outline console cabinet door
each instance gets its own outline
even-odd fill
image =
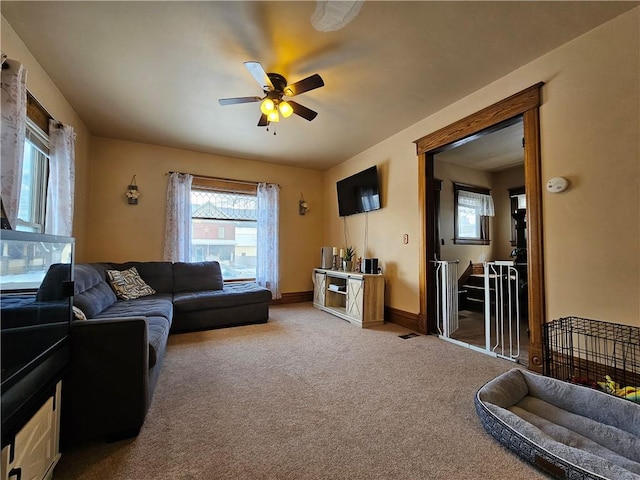
[[[364,289],[364,281],[359,278],[353,278],[349,277],[347,281],[346,315],[361,322],[363,321]]]
[[[314,295],[313,304],[317,306],[324,307],[325,305],[326,275],[326,273],[315,272],[314,285]]]

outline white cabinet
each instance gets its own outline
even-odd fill
[[[314,269],[314,306],[362,327],[368,327],[382,324],[384,320],[384,276],[376,274],[364,274],[334,270]]]
[[[48,398],[44,404],[16,435],[13,442],[2,449],[1,464],[1,480],[48,480],[52,478],[54,468],[60,458],[59,439],[60,418],[61,382],[57,383],[55,394]]]

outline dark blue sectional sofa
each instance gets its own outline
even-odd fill
[[[226,327],[267,322],[272,292],[252,282],[224,283],[218,262],[186,263],[156,262],[130,262],[126,263],[106,263],[76,264],[74,270],[74,306],[87,318],[71,322],[71,358],[69,370],[63,382],[62,439],[67,443],[94,438],[113,440],[137,435],[144,421],[157,382],[166,348],[169,333]],[[125,271],[134,266],[141,278],[155,293],[131,300],[122,300],[117,297],[107,277],[107,270]]]

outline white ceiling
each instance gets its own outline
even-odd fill
[[[366,1],[356,19],[336,32],[318,32],[309,21],[316,2],[123,2],[1,1],[0,9],[6,18],[94,135],[154,144],[315,169],[324,170],[347,159],[587,31],[636,6],[638,2],[589,1],[583,2],[430,2]],[[268,72],[280,72],[292,83],[317,72],[324,78],[325,87],[296,96],[295,100],[319,113],[311,123],[295,115],[278,123],[276,137],[256,125],[260,117],[259,103],[219,106],[218,98],[261,95],[261,89],[242,64],[249,60],[259,61]]]
[[[443,151],[435,155],[435,160],[448,162],[469,168],[495,172],[510,168],[519,165],[524,165],[524,152],[523,143],[524,131],[523,124],[521,120],[514,124],[486,134],[464,144],[448,150]]]

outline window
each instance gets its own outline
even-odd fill
[[[494,216],[494,210],[493,201],[490,195],[490,190],[485,188],[462,184],[458,183],[454,183],[454,236],[454,244],[461,244],[486,245],[490,244],[489,227],[489,216]]]
[[[206,261],[219,261],[224,280],[254,280],[256,275],[257,225],[257,206],[256,185],[233,181],[199,178],[195,177],[193,181],[191,193],[192,219],[192,238],[191,261],[195,262]]]
[[[46,200],[49,156],[48,136],[31,121],[27,120],[23,160],[23,167],[16,230],[40,233],[44,233],[45,210]]]

